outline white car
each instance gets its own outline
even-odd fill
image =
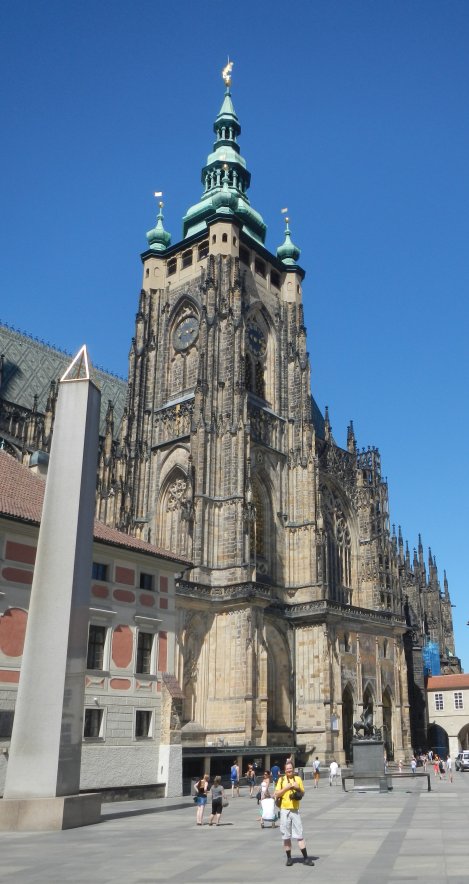
[[[458,753],[455,760],[455,766],[457,771],[462,771],[469,770],[469,750],[465,750]]]

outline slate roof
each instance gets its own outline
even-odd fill
[[[40,524],[45,486],[45,480],[31,473],[30,469],[2,450],[0,450],[0,515],[16,520],[38,525]],[[108,526],[96,519],[94,525],[94,539],[105,544],[122,548],[161,558],[179,564],[184,567],[189,567],[190,562],[173,554],[169,551],[157,547]]]
[[[38,408],[41,413],[45,411],[51,381],[60,379],[75,354],[68,354],[30,336],[0,323],[0,353],[5,357],[3,377],[0,389],[0,396],[6,400],[28,409],[32,408],[35,394],[38,396]],[[127,394],[127,384],[126,380],[96,368],[92,367],[91,376],[101,391],[101,421],[100,432],[104,434],[104,420],[109,400],[113,401],[116,434],[121,421]]]

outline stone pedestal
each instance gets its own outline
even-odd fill
[[[0,800],[0,831],[51,831],[79,827],[99,823],[101,819],[101,796],[97,794],[80,795],[38,799],[6,799]]]
[[[373,791],[388,792],[388,779],[385,773],[384,758],[384,745],[383,741],[363,739],[361,740],[352,740],[353,750],[353,761],[354,789]]]

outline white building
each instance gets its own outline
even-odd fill
[[[95,521],[91,593],[88,656],[86,673],[82,763],[80,787],[84,790],[137,791],[141,794],[173,796],[182,794],[182,758],[180,728],[183,695],[174,676],[172,666],[175,656],[175,577],[188,563],[168,552]],[[27,618],[45,481],[4,451],[0,451],[0,795],[3,790]],[[50,641],[54,642],[54,624],[50,623]]]
[[[448,752],[454,758],[461,749],[469,749],[469,674],[454,674],[450,675],[428,677],[427,685],[428,731],[429,747],[441,755]]]

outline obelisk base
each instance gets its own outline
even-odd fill
[[[47,798],[0,799],[0,831],[55,831],[95,824],[101,822],[101,796],[99,793]]]

